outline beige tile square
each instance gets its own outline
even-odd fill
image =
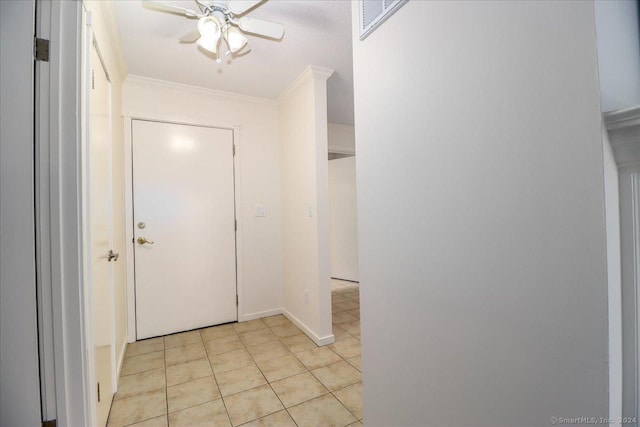
[[[217,399],[221,397],[216,381],[213,376],[209,376],[173,386],[167,387],[168,408],[170,413],[194,406]]]
[[[227,396],[266,384],[267,382],[259,369],[254,365],[241,368],[221,373],[216,375],[216,378],[223,396]]]
[[[333,351],[345,359],[362,355],[361,354],[361,343],[358,339],[352,338],[339,341],[329,346]]]
[[[162,415],[164,416],[154,418],[138,423],[130,425],[129,427],[168,427],[168,420],[166,415]]]
[[[336,391],[334,391],[334,395],[354,416],[358,419],[362,419],[362,383],[357,383],[352,385]]]
[[[354,337],[350,334],[349,334],[343,329],[339,326],[335,324],[332,327],[332,331],[336,341],[339,341],[352,338]]]
[[[167,385],[170,386],[183,383],[204,377],[211,376],[212,372],[208,359],[204,358],[187,362],[169,366],[166,369],[167,381]]]
[[[160,368],[164,368],[165,364],[164,355],[164,351],[157,351],[159,352],[148,353],[127,358],[123,361],[123,365],[121,371],[121,376],[147,371]]]
[[[118,390],[114,398],[116,400],[124,398],[133,395],[160,389],[164,389],[166,385],[165,374],[165,369],[162,368],[152,370],[130,375],[122,376],[118,383]]]
[[[346,289],[342,292],[345,297],[353,298],[357,300],[359,300],[359,288],[358,286],[354,286]]]
[[[357,321],[358,319],[354,316],[346,312],[337,312],[339,313],[334,313],[332,316],[332,322],[335,324],[339,324],[349,322]]]
[[[211,361],[211,365],[216,375],[220,373],[255,364],[250,354],[246,350],[242,349],[234,351],[211,356],[210,361]]]
[[[307,371],[307,369],[293,354],[259,362],[258,365],[260,369],[269,382],[271,382]]]
[[[359,357],[355,357],[347,359],[346,359],[349,364],[350,364],[360,371],[362,371],[361,366],[361,356],[357,356]]]
[[[173,348],[195,343],[202,342],[202,339],[200,335],[200,331],[196,330],[165,336],[165,349]]]
[[[201,337],[204,342],[209,341],[220,338],[237,335],[234,328],[234,324],[224,324],[200,330]]]
[[[347,311],[357,309],[359,309],[359,303],[355,301],[349,300],[345,300],[345,301],[338,303],[335,304],[336,308],[338,308],[342,311]]]
[[[240,334],[240,338],[246,346],[253,346],[265,343],[271,341],[277,341],[278,337],[272,333],[269,328],[265,328],[244,333]]]
[[[261,319],[256,319],[248,321],[234,324],[234,328],[237,333],[240,334],[260,329],[266,328],[265,322],[264,324]]]
[[[340,356],[339,356],[327,347],[319,347],[314,349],[298,353],[296,353],[296,357],[309,369],[315,369],[327,365],[338,362],[342,360]]]
[[[305,372],[300,374],[293,376],[271,383],[273,389],[282,402],[287,408],[301,403],[330,392],[309,372]]]
[[[125,358],[164,350],[164,337],[160,337],[156,338],[148,339],[127,344],[127,350],[126,348]]]
[[[338,390],[347,386],[361,381],[361,373],[356,369],[345,361],[332,364],[311,371],[314,376],[318,379],[331,391]]]
[[[165,351],[166,362],[167,366],[207,357],[204,346],[201,341],[197,343],[171,348]]]
[[[284,409],[281,403],[269,385],[264,385],[246,391],[229,396],[223,398],[233,425],[236,426],[257,419]]]
[[[358,420],[336,399],[330,394],[328,394],[287,409],[299,427],[342,427]]]
[[[205,342],[205,346],[207,353],[211,356],[233,351],[238,350],[244,349],[245,347],[239,337],[233,331],[233,335],[229,335],[224,337],[217,338],[210,341]]]
[[[357,309],[346,311],[350,314],[354,316],[359,319],[360,319],[360,310],[359,308]]]
[[[348,300],[347,299],[340,295],[334,293],[332,296],[332,305],[336,305],[344,302]]]
[[[281,338],[282,343],[287,346],[290,351],[294,353],[310,350],[314,349],[318,347],[314,342],[305,335],[301,334],[283,338]]]
[[[267,360],[286,355],[290,354],[289,350],[284,344],[279,341],[271,341],[266,343],[255,346],[246,347],[249,353],[250,353],[256,362],[261,361]]]
[[[296,326],[292,323],[288,324],[277,326],[273,327],[271,329],[275,335],[281,338],[298,335],[302,334],[302,331]]]
[[[339,324],[342,329],[343,329],[348,333],[352,335],[359,335],[360,333],[360,320],[355,320],[357,321],[341,323]]]
[[[297,427],[293,420],[291,418],[286,410],[283,410],[253,421],[243,425],[242,427]]]
[[[214,401],[209,402],[196,406],[169,414],[169,423],[171,427],[210,427],[231,426],[223,401],[219,399]]]
[[[356,422],[348,425],[347,427],[363,427],[363,423],[359,421]]]
[[[264,318],[261,319],[268,327],[272,327],[285,324],[291,323],[289,319],[287,319],[284,315],[280,314],[281,315],[277,315]]]
[[[166,414],[166,399],[164,390],[158,390],[150,392],[136,395],[113,401],[108,422],[108,427],[120,427],[151,419]]]

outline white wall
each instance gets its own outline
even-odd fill
[[[41,424],[36,306],[35,249],[34,216],[33,77],[34,68],[32,53],[35,16],[35,1],[1,1],[0,6],[0,61],[2,68],[0,75],[0,140],[0,207],[0,258],[1,262],[0,273],[0,425],[34,427]]]
[[[359,247],[361,288],[364,418],[367,425],[510,426],[549,426],[552,417],[607,417],[608,407],[606,254],[601,123],[598,89],[594,11],[588,2],[435,2],[409,1],[363,42],[358,40],[356,2],[353,15]]]
[[[622,344],[621,255],[620,212],[618,169],[607,131],[603,122],[602,131],[602,137],[604,169],[605,210],[606,226],[607,258],[608,290],[609,364],[609,398],[610,418],[616,420],[622,418]]]
[[[640,42],[638,4],[638,0],[595,0],[596,28],[598,52],[599,73],[601,92],[601,105],[602,111],[610,111],[632,107],[640,105]]]
[[[119,373],[126,349],[127,337],[126,311],[127,307],[126,294],[126,259],[123,255],[125,251],[124,182],[124,149],[122,127],[122,85],[126,72],[119,39],[114,31],[113,12],[111,3],[102,1],[89,0],[84,2],[85,7],[91,14],[91,27],[103,61],[111,83],[111,120],[112,166],[113,230],[113,251],[122,255],[113,265],[114,271],[115,340],[117,369]]]
[[[240,158],[240,171],[236,171],[236,189],[241,195],[241,206],[237,207],[240,226],[243,288],[240,292],[239,321],[280,312],[282,305],[282,249],[280,197],[280,166],[278,134],[278,111],[274,101],[217,92],[205,89],[129,76],[123,86],[123,115],[128,117],[225,127],[240,126],[239,154]],[[267,209],[267,217],[254,217],[255,204],[265,204]]]
[[[283,93],[279,100],[279,113],[281,152],[283,279],[283,306],[285,314],[299,326],[319,345],[333,342],[331,327],[330,284],[330,258],[328,193],[326,80],[331,73],[327,70],[310,67]]]
[[[331,153],[355,154],[355,128],[351,126],[328,123],[328,151]]]
[[[356,158],[352,156],[329,161],[329,196],[330,218],[331,254],[331,277],[341,279],[355,281],[359,281],[358,268],[357,212],[356,181]]]

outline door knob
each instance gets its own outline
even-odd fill
[[[154,242],[146,239],[145,237],[140,237],[137,239],[137,243],[140,245],[149,244],[154,244]]]
[[[108,262],[114,261],[114,262],[118,260],[119,256],[119,253],[114,253],[113,250],[109,250],[108,257]]]

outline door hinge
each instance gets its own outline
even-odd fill
[[[50,42],[49,40],[36,37],[34,40],[34,56],[37,61],[49,62],[49,46]]]
[[[97,386],[97,402],[99,403],[101,401],[100,392],[100,384],[98,381]]]
[[[238,307],[239,303],[239,298],[237,294],[236,296],[236,304]]]

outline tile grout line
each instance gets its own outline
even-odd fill
[[[218,382],[210,357],[209,353],[205,344],[204,343],[204,339],[202,336],[202,329],[200,332],[200,337],[202,341],[209,364],[216,387],[220,395],[220,399],[223,405],[228,422],[229,420],[229,425],[233,426],[228,409]]]

